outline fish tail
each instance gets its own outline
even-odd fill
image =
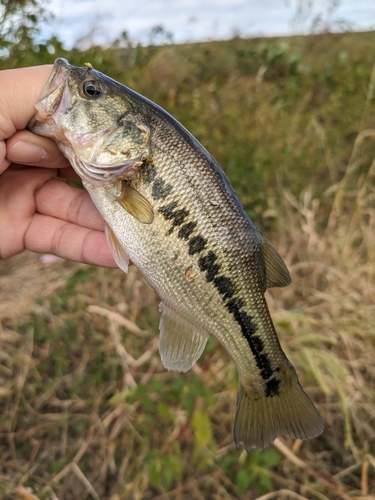
[[[234,426],[234,439],[237,446],[243,445],[247,452],[252,448],[262,449],[281,435],[292,437],[296,439],[308,439],[318,435],[324,430],[324,424],[318,412],[300,384],[293,366],[289,363],[285,370],[285,375],[278,386],[278,390],[267,394],[266,390],[255,396],[249,390],[248,394],[240,381],[237,399],[236,414]]]

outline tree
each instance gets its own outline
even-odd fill
[[[39,31],[39,23],[49,17],[46,11],[39,0],[0,0],[0,60],[1,66],[12,67],[24,65],[28,54],[31,51],[36,52],[38,49],[35,39]]]

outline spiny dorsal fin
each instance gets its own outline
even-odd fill
[[[152,208],[150,204],[146,198],[136,190],[127,183],[123,181],[122,186],[122,191],[120,195],[116,200],[127,212],[133,216],[140,222],[144,224],[149,224],[153,222],[154,217],[154,213]]]
[[[172,371],[185,372],[189,370],[200,357],[206,345],[208,338],[207,334],[198,330],[195,326],[168,307],[164,303],[160,303],[159,309],[162,313],[159,326],[160,331],[159,350],[162,362],[165,368]]]
[[[129,259],[125,253],[113,232],[111,228],[105,223],[105,233],[107,241],[108,246],[117,265],[121,269],[126,273],[128,272]]]
[[[248,453],[253,448],[261,450],[281,435],[304,440],[314,437],[322,433],[324,429],[324,424],[314,405],[302,388],[292,365],[288,362],[283,374],[279,390],[276,394],[268,395],[263,392],[254,396],[251,390],[247,393],[240,380],[237,398],[236,416],[234,426],[234,439],[237,446],[242,445]]]
[[[265,239],[261,242],[260,250],[264,260],[266,271],[266,285],[268,289],[275,286],[280,287],[285,287],[291,283],[291,278],[288,270],[285,263],[281,257],[271,244]]]

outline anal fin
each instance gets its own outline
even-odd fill
[[[126,273],[128,272],[129,260],[128,256],[125,253],[121,246],[112,230],[107,223],[105,225],[105,233],[107,241],[108,246],[117,265],[121,269]]]
[[[162,313],[159,326],[160,331],[159,350],[162,362],[165,368],[172,371],[185,372],[191,368],[200,357],[206,345],[208,338],[206,333],[199,330],[187,320],[178,314],[163,303],[160,303],[159,309]]]

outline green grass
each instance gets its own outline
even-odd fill
[[[263,451],[247,454],[233,444],[232,431],[238,374],[225,351],[212,338],[201,360],[189,373],[180,375],[163,370],[158,353],[158,299],[133,267],[127,276],[118,270],[106,270],[60,261],[46,268],[31,254],[0,262],[0,498],[9,499],[204,499],[375,499],[375,317],[374,90],[375,32],[279,39],[242,40],[182,46],[95,50],[62,54],[76,65],[87,61],[156,101],[182,121],[221,162],[246,208],[286,260],[294,282],[287,288],[267,291],[267,298],[283,347],[296,368],[302,383],[322,414],[326,427],[324,434],[306,443],[282,438]]]

